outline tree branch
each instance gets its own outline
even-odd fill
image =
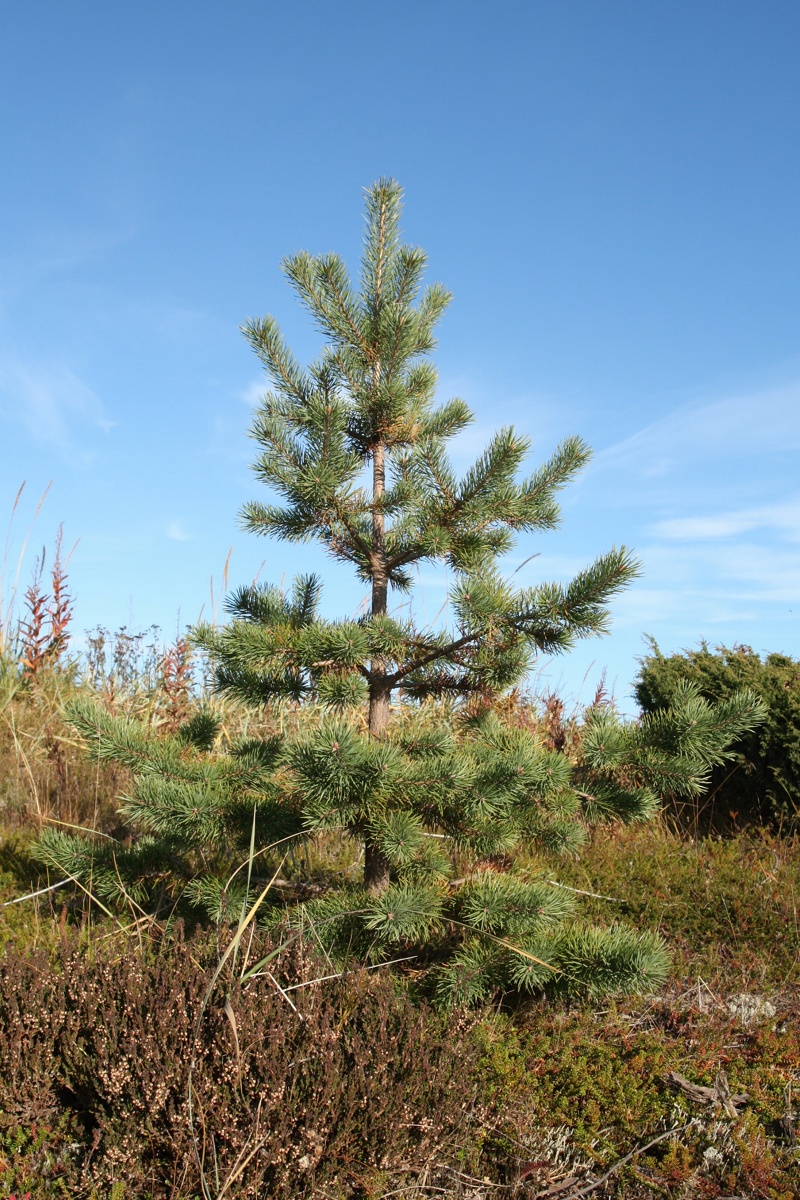
[[[389,686],[394,689],[403,679],[431,663],[450,656],[463,647],[473,642],[482,636],[484,631],[482,629],[452,641],[446,646],[431,651],[414,662],[404,667],[399,669],[386,679]]]

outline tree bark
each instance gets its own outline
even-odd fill
[[[370,737],[385,738],[389,719],[391,690],[387,682],[386,661],[377,655],[370,663],[369,713],[368,724]],[[374,506],[372,517],[373,546],[371,611],[373,616],[386,614],[388,606],[388,580],[386,564],[384,513]],[[390,863],[368,837],[365,844],[364,885],[370,894],[379,895],[390,884]],[[385,445],[377,443],[373,452],[373,502],[381,499],[385,490]]]
[[[368,838],[365,843],[364,875],[363,880],[366,891],[371,895],[380,895],[389,885],[391,881],[390,872],[390,864],[378,847]]]
[[[388,607],[388,577],[385,541],[385,516],[379,504],[385,494],[386,474],[386,446],[378,434],[373,447],[372,534],[372,583],[371,616],[386,615]],[[387,682],[386,661],[380,656],[375,656],[370,663],[369,711],[368,722],[370,738],[385,738],[389,719],[391,689]],[[373,841],[368,837],[365,842],[364,885],[369,894],[378,895],[390,885],[390,863]],[[381,214],[377,248],[378,258],[375,282],[374,302],[376,313],[381,307],[385,248],[385,209]],[[379,350],[372,363],[372,382],[376,397],[383,376]]]

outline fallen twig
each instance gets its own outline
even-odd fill
[[[597,1189],[623,1166],[635,1158],[641,1155],[665,1139],[683,1131],[689,1127],[689,1122],[681,1126],[677,1126],[661,1134],[643,1146],[637,1148],[619,1160],[602,1176],[588,1185],[561,1198],[561,1200],[577,1200]],[[533,1200],[544,1200],[548,1195],[553,1196],[552,1190],[537,1193]]]
[[[2,907],[10,906],[47,893],[58,889],[68,884],[73,882],[70,878],[28,894],[13,899],[9,901],[3,902]]]
[[[737,1109],[745,1106],[750,1098],[749,1093],[731,1094],[725,1072],[721,1069],[717,1075],[714,1086],[710,1087],[694,1084],[676,1071],[669,1071],[665,1076],[667,1083],[675,1089],[680,1091],[697,1103],[722,1107],[728,1116],[735,1118],[739,1115]]]
[[[622,904],[626,902],[619,898],[575,888],[570,886],[548,878],[544,878],[544,882],[548,884],[576,894],[583,895],[588,897],[601,899]]]

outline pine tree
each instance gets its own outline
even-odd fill
[[[588,449],[577,437],[565,440],[545,465],[519,479],[529,441],[510,428],[501,430],[461,479],[453,469],[446,446],[473,418],[461,399],[435,406],[436,373],[429,357],[449,295],[439,284],[422,291],[425,254],[400,243],[401,188],[388,179],[367,192],[365,246],[357,290],[339,256],[298,254],[284,261],[286,275],[326,340],[319,360],[301,369],[271,317],[249,322],[244,331],[271,381],[251,431],[259,449],[254,473],[272,491],[272,503],[249,502],[243,521],[252,532],[295,542],[318,541],[333,559],[348,564],[369,591],[368,611],[355,621],[321,616],[321,581],[315,576],[298,577],[289,595],[271,584],[242,587],[228,601],[229,624],[197,628],[194,639],[212,657],[217,691],[257,709],[289,701],[330,713],[307,721],[299,736],[243,740],[224,753],[214,749],[214,720],[203,713],[176,734],[158,739],[83,706],[72,718],[98,755],[123,759],[136,779],[123,813],[141,836],[124,851],[51,831],[39,845],[43,859],[83,881],[90,870],[108,898],[125,895],[128,878],[141,904],[169,879],[168,902],[183,898],[222,920],[251,898],[233,864],[248,848],[265,856],[280,839],[336,831],[361,847],[364,874],[359,884],[333,879],[323,897],[310,901],[299,890],[290,923],[311,923],[330,951],[379,961],[400,955],[426,954],[446,1000],[473,1000],[496,990],[568,985],[597,991],[650,986],[667,968],[659,938],[618,927],[588,930],[576,920],[568,893],[543,880],[534,865],[515,873],[514,850],[575,851],[593,820],[646,820],[666,793],[697,795],[731,740],[759,719],[757,704],[747,695],[715,709],[688,688],[666,712],[628,726],[606,705],[588,713],[579,754],[571,758],[500,718],[491,701],[522,680],[539,654],[555,654],[607,628],[609,600],[635,577],[638,565],[625,547],[607,552],[569,583],[516,588],[499,565],[519,534],[557,527],[557,493],[588,460]],[[414,568],[424,562],[447,566],[452,620],[448,626],[424,626],[390,607],[391,596],[410,592]]]
[[[338,707],[368,701],[368,727],[372,739],[385,739],[392,697],[490,694],[513,685],[529,670],[536,655],[564,650],[576,639],[605,629],[608,600],[636,575],[636,563],[624,548],[606,554],[565,588],[551,583],[516,591],[498,571],[497,560],[511,548],[518,533],[555,528],[559,516],[554,496],[587,461],[590,452],[579,438],[566,439],[546,464],[522,482],[515,478],[530,444],[511,428],[501,430],[463,479],[458,479],[447,457],[447,441],[468,426],[473,416],[461,399],[434,408],[436,372],[428,356],[435,346],[434,332],[451,296],[438,284],[420,294],[426,255],[399,242],[401,190],[394,181],[384,179],[367,192],[365,244],[357,292],[340,257],[300,253],[284,261],[285,273],[327,341],[320,359],[304,372],[290,353],[273,318],[252,321],[244,329],[274,388],[265,397],[251,433],[261,450],[254,472],[284,503],[246,505],[243,521],[250,531],[291,541],[319,541],[333,558],[351,565],[370,590],[368,617],[358,622],[328,622],[317,617],[320,582],[312,577],[299,580],[291,605],[271,589],[242,589],[229,609],[238,620],[221,633],[206,628],[199,638],[218,664],[218,685],[249,702],[312,695]],[[414,567],[423,562],[446,563],[454,582],[450,597],[457,624],[455,632],[426,629],[389,615],[389,591],[408,592]],[[365,833],[364,882],[374,895],[389,886],[391,866],[378,829]]]

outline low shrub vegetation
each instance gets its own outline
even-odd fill
[[[475,1164],[479,1146],[478,1051],[467,1024],[441,1021],[396,993],[389,981],[360,974],[334,983],[282,992],[289,979],[325,974],[326,963],[299,950],[284,952],[282,968],[240,985],[237,977],[226,977],[208,1002],[214,961],[204,936],[184,944],[179,936],[156,948],[117,938],[85,940],[72,935],[46,950],[6,954],[0,965],[0,1108],[2,1127],[0,1178],[9,1189],[52,1195],[106,1194],[114,1183],[125,1182],[125,1195],[163,1197],[220,1194],[285,1197],[318,1194],[326,1187],[341,1195],[369,1195],[388,1171],[419,1170],[430,1159],[465,1170]],[[259,937],[248,948],[256,958],[267,956],[272,947]]]
[[[5,608],[0,644],[0,1199],[222,1200],[226,1197],[368,1200],[421,1196],[705,1200],[790,1200],[800,1194],[797,1091],[800,1087],[800,842],[796,836],[796,663],[739,649],[645,660],[638,684],[643,718],[626,722],[605,693],[568,718],[559,698],[528,699],[518,690],[535,658],[605,629],[609,602],[639,571],[627,549],[611,549],[568,583],[518,587],[499,567],[518,533],[556,527],[556,495],[589,457],[582,441],[570,437],[528,479],[517,479],[528,441],[503,429],[461,480],[451,468],[446,445],[472,418],[459,399],[435,408],[434,331],[450,297],[439,285],[421,292],[425,254],[399,243],[400,188],[386,179],[367,192],[367,237],[357,288],[337,256],[294,255],[284,270],[327,341],[320,359],[301,369],[269,316],[245,327],[272,385],[255,417],[256,473],[283,505],[250,503],[244,513],[251,530],[301,542],[316,537],[333,558],[348,563],[370,592],[358,621],[323,617],[318,578],[240,588],[228,600],[228,624],[199,627],[167,649],[146,635],[95,630],[82,657],[70,657],[74,609],[59,543],[48,575],[42,554],[15,626]],[[419,625],[411,605],[389,612],[389,592],[408,592],[419,562],[447,566],[450,625]]]
[[[105,918],[75,929],[70,908],[48,898],[2,910],[6,945],[0,972],[0,1183],[11,1192],[39,1197],[119,1195],[184,1200],[205,1195],[380,1197],[404,1188],[403,1195],[533,1196],[558,1185],[566,1199],[613,1173],[589,1194],[610,1197],[755,1197],[788,1200],[797,1194],[796,1083],[800,1069],[800,944],[795,904],[800,892],[800,843],[766,834],[689,842],[659,825],[598,833],[561,882],[596,895],[583,897],[598,922],[622,902],[629,920],[659,928],[673,955],[671,976],[655,994],[598,1002],[545,998],[447,1016],[416,1001],[413,963],[404,977],[362,971],[339,979],[316,947],[294,944],[242,983],[242,976],[275,948],[264,932],[210,985],[230,933],[162,931],[151,924],[123,934]],[[676,1076],[711,1095],[700,1100],[671,1081]],[[6,897],[21,886],[13,869],[4,875]],[[725,1095],[749,1097],[727,1112]],[[16,871],[29,870],[22,844]],[[242,1168],[261,1137],[265,1146]]]

